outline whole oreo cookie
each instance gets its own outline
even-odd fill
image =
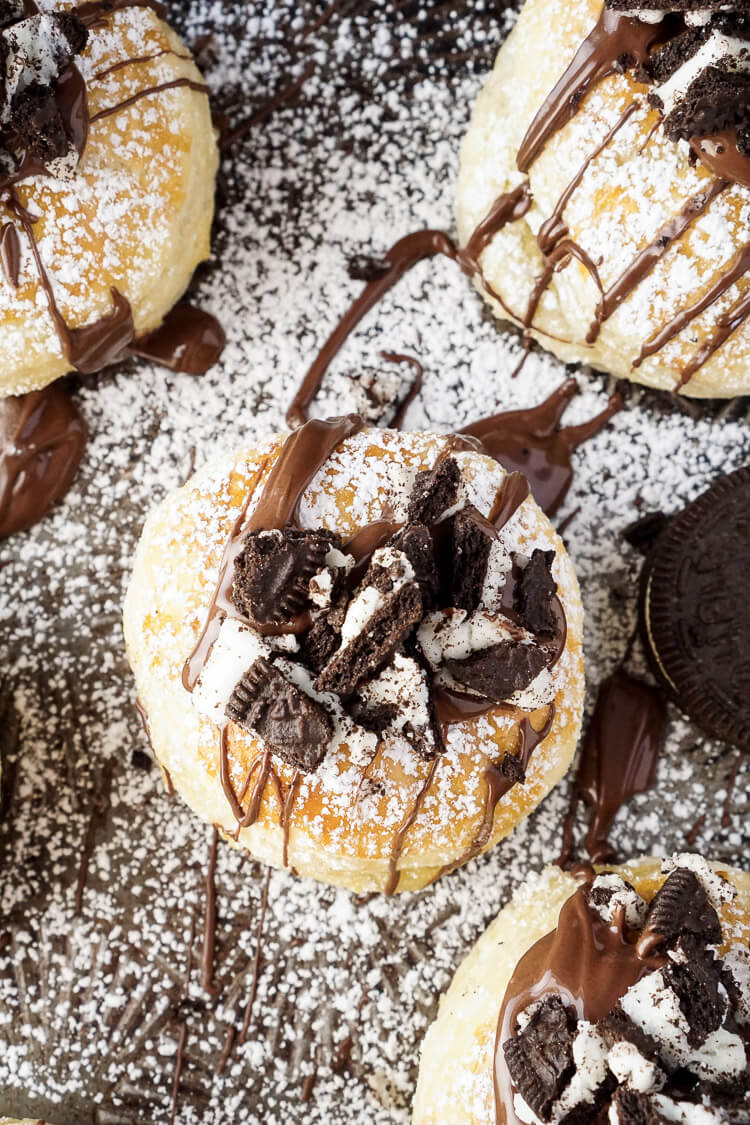
[[[670,520],[654,544],[644,567],[641,598],[641,613],[647,653],[654,672],[675,701],[699,726],[712,735],[750,750],[750,703],[747,692],[750,670],[750,465],[717,480],[709,490]]]

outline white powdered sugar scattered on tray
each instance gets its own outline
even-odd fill
[[[218,106],[234,124],[315,64],[297,99],[257,125],[223,162],[214,261],[199,272],[196,299],[224,322],[229,340],[222,362],[201,380],[138,364],[76,382],[77,398],[93,433],[81,472],[63,504],[35,530],[0,542],[0,741],[4,764],[0,872],[0,1112],[40,1115],[59,1125],[169,1121],[177,1046],[186,1031],[175,1121],[182,1123],[355,1121],[375,1125],[408,1120],[421,1038],[458,963],[523,877],[558,855],[568,781],[495,852],[416,895],[359,903],[349,894],[273,872],[257,965],[265,870],[220,843],[217,863],[216,999],[201,990],[199,965],[210,833],[162,785],[157,767],[148,767],[118,620],[129,566],[146,512],[198,464],[281,428],[292,390],[360,286],[346,275],[350,255],[381,254],[401,235],[428,225],[450,229],[458,150],[481,79],[510,20],[487,2],[446,7],[435,0],[341,4],[321,29],[301,38],[325,4],[173,0],[174,20],[199,51]],[[585,603],[589,714],[598,683],[621,659],[635,620],[639,558],[619,535],[643,511],[676,509],[749,457],[750,431],[742,403],[687,405],[630,387],[624,412],[575,455],[576,479],[559,519],[579,509],[566,534]],[[364,323],[333,366],[314,412],[345,412],[356,404],[349,373],[384,367],[381,350],[414,354],[426,365],[425,386],[406,418],[409,426],[447,431],[494,410],[537,403],[564,380],[563,366],[535,352],[516,381],[510,377],[521,353],[516,335],[498,328],[453,263],[437,258],[418,266]],[[698,849],[736,865],[748,854],[748,758],[707,738],[673,709],[656,789],[632,801],[611,834],[622,856]],[[584,372],[567,420],[582,421],[604,408],[608,379]],[[241,1029],[257,967],[257,988],[245,1038],[218,1073],[229,1025]],[[78,917],[74,908],[86,837],[93,846]],[[738,762],[733,799],[723,807]]]

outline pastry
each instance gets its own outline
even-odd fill
[[[134,0],[97,0],[74,7],[70,4],[3,4],[0,16],[0,316],[0,397],[40,388],[72,368],[88,374],[139,350],[158,359],[166,347],[152,336],[186,288],[197,264],[208,256],[218,155],[206,88],[187,48],[160,17],[161,5]],[[171,335],[185,327],[174,318],[167,323]]]
[[[750,649],[750,591],[746,591],[748,583],[748,515],[747,492],[750,482],[750,468],[744,467],[721,478],[681,512],[671,517],[649,550],[642,575],[641,618],[646,649],[652,669],[671,698],[707,733],[750,750],[750,718],[747,695],[748,673],[747,654]]]
[[[579,732],[582,702],[581,610],[576,580],[562,543],[532,499],[521,474],[508,474],[472,439],[369,429],[356,417],[310,422],[294,433],[210,465],[155,510],[148,520],[136,556],[124,614],[127,649],[156,755],[175,788],[199,815],[262,861],[358,891],[416,889],[496,843],[538,803],[569,767]]]
[[[478,286],[498,316],[521,325],[526,334],[567,362],[581,362],[648,385],[698,397],[727,397],[750,392],[750,352],[747,209],[750,202],[750,21],[744,4],[705,4],[703,0],[645,3],[634,7],[620,0],[585,0],[571,5],[558,0],[528,0],[478,99],[462,151],[456,208],[459,239]]]
[[[414,1124],[493,1125],[544,1122],[605,1122],[609,1125],[655,1125],[670,1121],[702,1125],[748,1121],[750,1106],[750,875],[688,853],[666,860],[642,859],[614,868],[582,871],[579,881],[553,866],[522,886],[489,927],[457,972],[424,1043],[414,1114]]]

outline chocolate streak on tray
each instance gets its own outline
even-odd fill
[[[585,845],[590,859],[595,863],[613,862],[617,856],[607,838],[608,830],[621,807],[636,794],[646,792],[653,784],[666,722],[666,708],[661,693],[656,689],[632,677],[621,666],[600,687],[593,715],[583,743],[581,758],[573,785],[570,807],[563,827],[563,851],[557,862],[565,868],[573,862],[572,839],[576,811],[581,800],[591,810]]]
[[[87,436],[87,427],[69,393],[59,385],[52,385],[40,391],[0,400],[0,539],[34,525],[70,487],[83,455]]]
[[[563,501],[573,481],[572,453],[585,441],[599,433],[607,423],[623,406],[622,396],[616,391],[603,412],[588,422],[575,426],[560,428],[561,419],[572,398],[578,393],[578,384],[571,377],[537,407],[497,414],[467,425],[460,433],[477,437],[487,452],[509,471],[520,471],[528,481],[535,500],[549,516],[554,514]]]
[[[586,883],[563,905],[556,929],[534,944],[520,960],[507,987],[497,1026],[494,1074],[496,1117],[498,1125],[521,1125],[513,1109],[513,1087],[502,1048],[515,1033],[517,1017],[531,1002],[552,995],[562,995],[573,1007],[578,1017],[595,1023],[606,1016],[631,985],[666,962],[666,957],[660,954],[641,956],[627,940],[624,931],[624,919],[620,916],[615,925],[606,923],[587,903],[587,887]],[[594,879],[594,871],[589,869],[587,883]]]
[[[218,830],[214,826],[212,833],[208,867],[205,879],[206,897],[205,901],[204,932],[201,962],[201,987],[211,996],[218,996],[219,989],[213,983],[214,967],[214,956],[217,913],[216,898],[216,873],[218,838]]]

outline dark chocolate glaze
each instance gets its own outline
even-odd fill
[[[503,1044],[517,1033],[517,1016],[532,1002],[550,994],[559,995],[566,1006],[573,1006],[578,1017],[595,1023],[609,1013],[626,991],[644,976],[663,965],[666,958],[658,955],[641,957],[625,936],[622,916],[609,925],[587,906],[588,887],[585,882],[562,907],[556,929],[533,945],[520,960],[508,985],[498,1019],[494,1071],[496,1118],[498,1125],[521,1125],[513,1107],[513,1086],[505,1063]],[[594,874],[592,869],[586,876],[593,880]]]
[[[707,187],[688,199],[676,216],[666,222],[659,230],[652,241],[645,246],[615,282],[604,293],[587,336],[587,342],[593,344],[598,337],[602,326],[623,302],[651,272],[671,248],[674,242],[682,237],[693,223],[702,215],[710,204],[728,185],[726,180],[716,179]]]
[[[451,873],[481,853],[489,844],[494,826],[496,809],[500,801],[517,783],[513,776],[503,771],[502,764],[493,763],[485,770],[484,777],[487,785],[485,805],[481,823],[471,843],[464,853],[455,861],[442,867],[434,877],[433,882],[445,874]],[[548,717],[540,729],[536,730],[527,715],[522,720],[519,727],[519,741],[516,756],[521,766],[521,774],[525,774],[534,751],[544,740],[550,732],[554,720],[555,708],[553,702],[548,709]]]
[[[576,811],[580,800],[591,810],[585,844],[589,857],[593,863],[611,862],[617,857],[608,839],[608,831],[619,809],[635,794],[647,791],[653,784],[666,721],[666,708],[661,693],[656,689],[632,677],[621,666],[601,685],[593,715],[583,743],[581,758],[573,785],[570,808],[563,829],[563,851],[557,863],[567,867],[572,861],[572,837]]]
[[[419,789],[409,812],[395,833],[389,861],[389,874],[385,889],[386,895],[393,895],[397,890],[400,880],[400,873],[398,869],[398,862],[403,852],[406,835],[417,819],[425,799],[430,788],[440,759],[436,757],[431,762],[426,776]]]
[[[18,287],[21,254],[20,241],[15,225],[9,221],[4,223],[0,232],[0,260],[5,278],[14,289]]]
[[[729,129],[716,134],[691,140],[691,148],[701,162],[720,178],[733,181],[750,188],[750,159],[739,151],[736,129]]]
[[[65,493],[72,482],[84,452],[88,428],[68,392],[60,385],[51,385],[43,390],[0,400],[0,538],[28,528],[38,522]]]
[[[113,106],[107,107],[94,114],[90,119],[90,123],[92,124],[109,117],[135,104],[144,98],[169,90],[180,88],[188,88],[202,94],[208,94],[209,90],[206,85],[186,77],[182,77],[151,86],[137,92]]]
[[[129,349],[130,353],[149,360],[176,372],[201,375],[217,362],[225,346],[226,338],[222,326],[212,315],[186,302],[181,302],[168,313],[160,327],[153,332],[132,342]]]
[[[548,515],[554,514],[565,498],[573,479],[572,453],[586,440],[596,435],[623,406],[622,396],[618,393],[613,394],[606,409],[589,422],[560,429],[559,423],[566,408],[579,389],[575,379],[569,379],[537,407],[501,413],[475,422],[460,431],[478,438],[488,453],[501,463],[509,472],[520,471],[528,481],[535,500]]]
[[[224,618],[228,614],[237,615],[231,601],[234,562],[243,549],[243,532],[282,528],[294,520],[301,497],[310,482],[341,442],[362,428],[362,421],[356,414],[327,421],[311,420],[288,438],[274,464],[252,516],[246,520],[249,505],[265,466],[262,466],[248,491],[246,500],[226,544],[220,565],[218,583],[210,603],[205,624],[196,645],[183,670],[182,681],[186,690],[192,692],[213,646]],[[235,815],[234,799],[229,796]]]
[[[662,23],[648,24],[624,16],[605,7],[592,31],[581,45],[572,61],[539,110],[528,129],[517,154],[517,168],[525,174],[539,155],[549,139],[574,116],[587,93],[602,80],[616,71],[620,60],[626,58],[640,64],[646,63],[650,49],[666,34]]]

